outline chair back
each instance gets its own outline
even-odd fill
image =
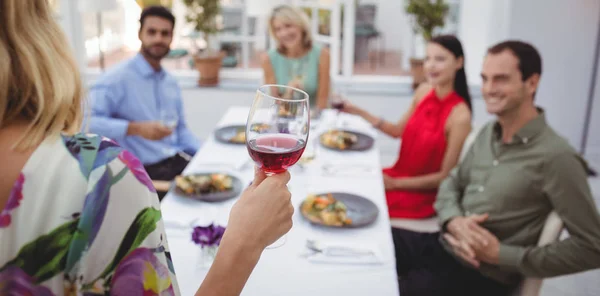
[[[558,240],[562,231],[564,227],[563,221],[560,218],[556,212],[551,212],[547,218],[540,237],[538,241],[538,246],[543,246],[549,244]],[[539,296],[543,280],[539,278],[525,278],[521,284],[515,295],[522,296]]]

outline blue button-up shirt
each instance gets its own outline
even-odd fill
[[[163,70],[155,71],[140,53],[133,58],[124,62],[105,73],[90,90],[91,110],[90,131],[113,139],[126,149],[135,154],[145,165],[157,163],[182,151],[193,156],[200,146],[199,140],[191,133],[186,124],[184,117],[182,104],[181,91],[175,79]],[[168,113],[176,116],[177,122],[173,134],[157,141],[148,140],[138,136],[127,135],[128,123],[134,121],[162,121],[161,116]]]

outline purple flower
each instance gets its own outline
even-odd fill
[[[0,273],[0,295],[29,295],[52,296],[53,294],[47,287],[36,285],[33,278],[27,274],[17,266],[10,266],[1,272]]]
[[[23,197],[22,191],[25,178],[23,174],[21,173],[15,183],[11,191],[6,205],[4,209],[0,213],[0,228],[8,227],[11,223],[11,218],[10,211],[18,207]]]
[[[206,247],[219,246],[222,238],[225,231],[224,227],[212,224],[206,227],[200,226],[194,227],[192,234],[192,240],[198,245],[202,247]]]
[[[134,155],[130,152],[126,150],[120,152],[118,157],[129,169],[133,174],[137,180],[143,184],[152,192],[156,192],[152,182],[140,160]]]
[[[151,249],[145,248],[138,248],[133,251],[124,258],[118,265],[112,278],[110,295],[120,295],[133,296],[138,295],[142,296],[151,295],[164,295],[166,296],[175,295],[169,271],[167,267],[161,263]]]

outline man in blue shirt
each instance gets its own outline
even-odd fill
[[[169,53],[176,18],[164,7],[155,6],[144,9],[141,15],[139,37],[142,43],[140,52],[133,58],[118,65],[103,75],[92,88],[90,93],[92,106],[90,128],[91,132],[111,138],[140,158],[152,180],[171,180],[182,171],[199,148],[199,140],[188,128],[184,119],[181,91],[175,79],[162,68],[160,62]]]

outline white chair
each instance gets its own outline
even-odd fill
[[[429,232],[431,233],[439,231],[439,225],[437,217],[432,217],[425,219],[408,219],[394,218],[390,219],[390,223],[392,227],[404,229],[419,232]]]
[[[465,140],[459,159],[459,164],[463,160],[478,134],[481,127],[477,126],[475,126]]]
[[[562,231],[564,226],[563,222],[560,218],[556,212],[551,212],[547,218],[540,237],[538,241],[538,246],[543,246],[549,244],[558,240]],[[520,286],[517,290],[515,295],[524,296],[538,296],[540,292],[543,280],[539,278],[525,278]]]

